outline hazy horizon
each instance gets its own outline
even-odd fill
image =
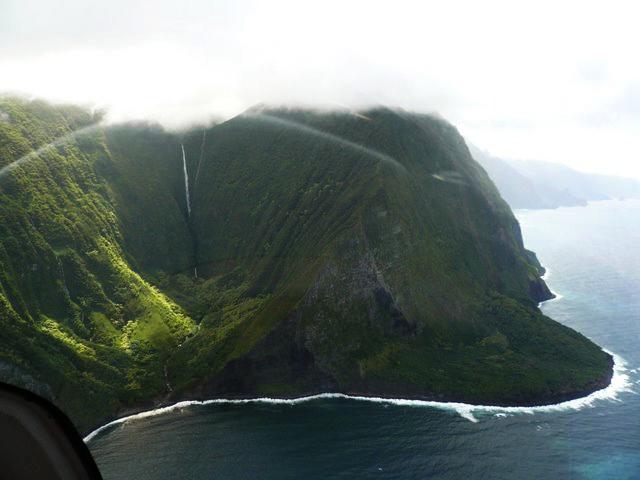
[[[367,2],[218,1],[197,0],[179,5],[165,0],[129,2],[122,0],[107,2],[4,0],[0,5],[0,92],[16,92],[56,102],[71,102],[107,109],[113,121],[141,119],[154,120],[169,128],[229,118],[259,103],[359,109],[370,105],[384,105],[428,113],[436,112],[456,126],[470,142],[498,157],[561,162],[577,170],[640,178],[640,137],[640,66],[632,61],[640,35],[636,30],[634,4],[627,2],[608,2],[606,10],[597,3],[507,2]]]

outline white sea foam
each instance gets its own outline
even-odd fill
[[[544,304],[551,302],[557,301],[563,298],[564,298],[564,296],[558,293],[553,290],[547,285],[549,287],[549,291],[555,296],[553,298],[539,302],[538,305],[539,308]],[[540,277],[543,281],[547,282],[549,278],[551,275],[551,269],[544,267],[545,269],[545,274]]]
[[[544,300],[538,303],[538,308],[542,307],[542,305],[552,302],[558,301],[564,298],[564,296],[556,292],[549,288],[550,292],[554,295],[554,297],[547,300]]]
[[[475,423],[479,421],[475,414],[490,413],[499,418],[507,417],[511,414],[532,414],[546,412],[557,412],[582,409],[593,406],[599,401],[619,401],[619,395],[624,392],[630,392],[632,384],[626,367],[626,363],[622,358],[608,351],[614,358],[613,376],[609,386],[584,397],[551,405],[523,407],[485,406],[453,402],[443,402],[407,399],[394,399],[377,397],[355,396],[338,393],[325,393],[289,399],[271,398],[267,397],[246,399],[214,399],[202,401],[184,401],[165,407],[136,414],[118,419],[95,430],[85,437],[83,441],[88,442],[101,432],[115,425],[172,412],[191,406],[215,404],[242,404],[257,403],[293,405],[320,399],[334,399],[338,398],[400,406],[425,407],[437,408],[456,412],[465,419]]]

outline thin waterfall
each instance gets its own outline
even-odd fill
[[[198,181],[201,163],[204,155],[204,150],[206,138],[206,128],[203,128],[203,132],[201,144],[200,155],[197,167],[195,179],[194,184],[194,188]]]
[[[189,188],[189,180],[184,147],[182,143],[181,144],[182,153],[183,167],[184,178],[185,186],[185,192],[187,208],[188,217],[190,218],[191,212],[191,206]],[[198,278],[197,267],[198,266],[194,266],[194,274],[195,278]]]
[[[204,154],[204,150],[206,139],[206,128],[203,128],[202,137],[199,160],[197,166],[195,179],[194,184],[194,188],[195,190],[197,184],[201,165]],[[195,278],[198,278],[197,267],[198,266],[194,266],[194,272]]]
[[[186,200],[188,216],[190,217],[191,211],[190,197],[189,190],[189,185],[188,172],[187,168],[185,152],[183,144],[181,143],[182,154],[183,166],[185,189]]]
[[[69,295],[69,292],[68,287],[66,281],[65,274],[62,261],[61,262],[60,258],[56,257],[57,258],[60,270],[63,287],[67,295]]]

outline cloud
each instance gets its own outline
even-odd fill
[[[640,176],[634,166],[640,147],[626,132],[637,119],[636,85],[640,84],[640,64],[636,64],[634,48],[639,42],[632,3],[613,1],[604,6],[587,2],[509,2],[349,1],[295,2],[291,0],[188,1],[178,4],[168,0],[91,2],[76,0],[5,0],[0,5],[0,90],[18,90],[56,100],[75,101],[109,107],[112,119],[153,118],[171,127],[219,116],[228,118],[258,103],[345,104],[352,108],[374,104],[386,104],[416,110],[441,113],[479,145],[497,154],[564,161],[579,137],[585,145],[592,141],[594,125],[606,130],[597,136],[626,142],[617,159],[601,163],[585,148],[583,164],[602,170],[613,166]]]

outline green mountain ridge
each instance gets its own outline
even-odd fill
[[[585,206],[590,201],[597,201],[611,199],[640,198],[640,183],[635,179],[581,172],[560,164],[533,160],[514,160],[502,159],[491,155],[468,143],[471,156],[483,166],[509,205],[515,209],[549,209],[567,206]]]
[[[296,109],[254,109],[219,125],[178,134],[145,123],[88,128],[100,119],[77,107],[6,97],[0,104],[0,210],[0,321],[3,325],[0,365],[2,378],[48,394],[85,431],[122,412],[182,398],[289,396],[325,391],[501,404],[549,403],[586,394],[609,383],[611,358],[585,337],[541,315],[536,303],[550,296],[534,254],[524,249],[517,222],[482,168],[472,160],[463,139],[451,125],[434,117],[378,107],[356,115]],[[186,200],[182,150],[189,178],[190,200]],[[83,127],[83,132],[62,143],[55,141]],[[39,148],[38,154],[14,163]]]

